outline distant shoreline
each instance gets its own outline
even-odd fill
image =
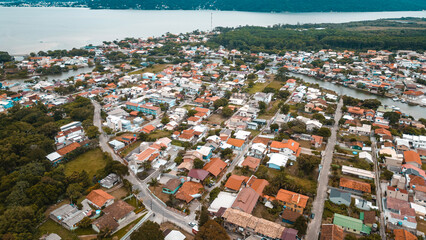
[[[277,14],[300,14],[307,13],[305,14],[320,13],[373,13],[378,12],[376,13],[397,12],[426,12],[426,9],[418,10],[407,10],[403,9],[385,10],[367,10],[363,11],[359,10],[353,11],[292,11],[273,11],[237,10],[211,9],[207,8],[207,9],[202,8],[190,9],[171,9],[163,8],[165,9],[151,8],[144,9],[142,8],[113,8],[103,7],[105,8],[97,7],[90,7],[86,5],[66,6],[60,6],[54,5],[42,6],[34,4],[32,5],[11,5],[8,3],[0,2],[0,8],[72,8],[94,10],[124,10],[147,11],[201,11],[224,12],[241,12],[254,13]]]

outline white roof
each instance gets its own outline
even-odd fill
[[[360,152],[359,154],[359,158],[368,160],[368,161],[372,162],[372,158],[371,154],[370,154],[366,152]]]
[[[343,165],[342,168],[342,172],[343,174],[347,173],[352,174],[359,176],[370,178],[374,178],[374,173],[370,171],[361,169],[348,166]]]
[[[236,193],[222,192],[224,191],[220,192],[216,199],[213,201],[208,209],[209,213],[210,212],[216,213],[221,207],[226,208],[230,208],[234,202],[237,196],[237,194]]]
[[[202,146],[198,149],[196,150],[204,156],[208,156],[212,150],[212,148],[204,146]]]
[[[187,237],[179,231],[177,230],[173,230],[163,239],[168,240],[183,240]]]
[[[50,161],[52,161],[52,162],[62,157],[59,153],[55,152],[53,152],[49,154],[45,157]]]
[[[415,212],[419,214],[426,215],[426,209],[425,207],[415,203],[410,202],[411,208],[415,210]]]
[[[268,164],[273,164],[278,166],[282,166],[285,167],[289,158],[286,156],[282,154],[278,153],[273,153],[269,155],[270,159],[268,162]]]
[[[240,139],[244,140],[247,139],[247,138],[251,133],[247,131],[239,130],[239,131],[235,133],[235,137],[236,139]]]

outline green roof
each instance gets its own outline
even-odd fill
[[[365,225],[364,225],[362,220],[350,217],[335,213],[334,216],[333,224],[346,228],[354,229],[355,230],[359,232],[364,232],[362,233],[370,234],[371,230],[371,228]]]

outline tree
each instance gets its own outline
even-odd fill
[[[232,157],[233,151],[231,148],[226,148],[222,150],[221,152],[221,156],[224,160],[225,159]]]
[[[198,224],[198,226],[199,228],[203,226],[209,219],[210,221],[209,214],[209,213],[206,207],[204,206],[202,206],[200,213]]]
[[[209,194],[209,201],[211,202],[215,199],[216,199],[220,192],[220,188],[216,187],[217,188],[212,189]]]
[[[79,227],[84,228],[89,228],[91,226],[92,220],[88,217],[84,217],[78,224]]]
[[[165,125],[169,123],[170,121],[169,117],[166,115],[165,114],[161,121],[162,124]]]
[[[298,168],[300,175],[311,176],[312,176],[314,170],[318,165],[320,163],[320,159],[318,157],[311,155],[309,155],[301,154],[298,158],[297,160]]]
[[[313,132],[316,134],[316,135],[328,138],[329,137],[331,136],[331,131],[330,129],[325,127],[322,127]]]
[[[230,108],[226,106],[222,108],[222,115],[227,118],[233,115],[233,110]]]
[[[199,228],[199,231],[195,237],[195,240],[230,240],[230,238],[226,232],[226,230],[214,220],[208,220],[203,226]]]
[[[283,104],[281,108],[281,112],[284,114],[288,114],[288,113],[290,110],[290,106],[287,104]]]
[[[9,53],[8,52],[0,51],[0,63],[3,63],[8,62],[13,60],[13,57],[9,55]]]
[[[204,162],[201,160],[197,158],[194,160],[194,168],[197,169],[202,169],[204,165]]]
[[[375,99],[365,99],[362,104],[362,106],[368,108],[376,110],[377,108],[381,106],[381,102],[379,100]]]
[[[217,109],[220,107],[224,107],[228,105],[228,99],[224,98],[223,98],[216,100],[213,104],[214,108]]]
[[[162,230],[161,232],[160,225],[156,223],[149,220],[145,221],[140,228],[131,234],[130,239],[133,240],[164,240],[164,236]]]
[[[91,139],[98,137],[100,133],[97,127],[95,126],[90,126],[85,130],[87,131],[85,131],[88,138]]]
[[[261,114],[263,114],[265,111],[267,106],[265,102],[261,101],[258,102],[260,113]]]
[[[388,119],[390,124],[393,125],[399,122],[400,116],[401,118],[400,114],[399,114],[395,112],[387,112],[385,113],[384,113],[383,117],[387,119]]]
[[[298,234],[299,236],[304,235],[306,234],[307,226],[307,222],[306,218],[302,215],[295,220],[294,227],[297,231],[298,229]]]
[[[270,130],[274,132],[275,131],[279,129],[279,125],[275,123],[270,125]]]
[[[83,195],[81,193],[83,189],[79,183],[72,183],[67,187],[66,192],[67,196],[70,198],[71,202],[73,202],[79,198]]]
[[[194,116],[197,112],[196,110],[192,109],[190,110],[189,110],[187,114],[189,118],[190,117]]]

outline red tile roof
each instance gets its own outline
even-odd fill
[[[350,179],[346,178],[341,178],[340,181],[340,187],[356,190],[368,193],[371,193],[371,185],[367,183]]]
[[[86,199],[87,199],[94,204],[99,207],[102,207],[108,200],[113,199],[115,198],[101,189],[97,189],[92,191],[87,195]]]

